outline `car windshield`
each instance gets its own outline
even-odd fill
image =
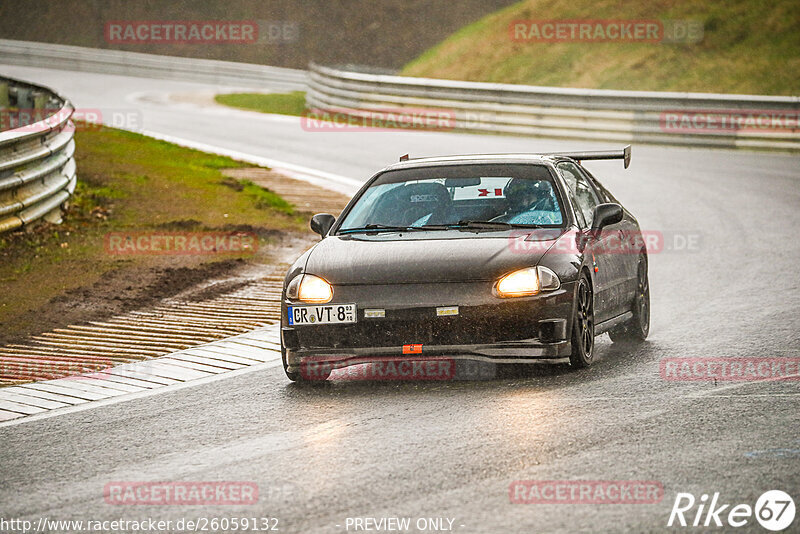
[[[436,166],[388,171],[379,176],[360,197],[345,216],[337,233],[352,233],[364,231],[474,228],[501,229],[517,227],[561,227],[564,221],[563,211],[548,168],[538,164],[486,165],[467,165]]]

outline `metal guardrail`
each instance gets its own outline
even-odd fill
[[[76,167],[74,159],[75,144],[73,138],[74,126],[70,120],[74,109],[69,101],[47,88],[11,79],[0,77],[0,110],[6,117],[35,116],[41,114],[34,122],[18,124],[16,128],[0,132],[0,233],[19,228],[39,219],[60,223],[62,207],[76,188]]]
[[[409,108],[441,111],[450,116],[455,130],[621,142],[630,142],[707,147],[800,150],[800,130],[796,121],[800,114],[800,97],[765,96],[575,89],[415,78],[350,71],[321,66],[311,63],[307,106],[313,109],[335,111],[361,116],[372,112]],[[794,116],[794,128],[783,127],[766,131],[754,127],[725,131],[670,131],[667,113],[685,114],[702,112],[725,113],[750,112],[755,111]]]
[[[0,63],[86,72],[94,72],[216,84],[228,86],[237,86],[283,90],[305,90],[307,82],[307,72],[299,70],[235,62],[158,55],[124,51],[88,48],[75,46],[0,39]]]

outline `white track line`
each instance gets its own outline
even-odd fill
[[[238,151],[157,132],[145,130],[136,132],[149,137],[186,147],[228,157],[245,162],[281,171],[289,177],[299,179],[330,190],[350,195],[354,193],[363,185],[362,181],[340,175],[273,159]]]

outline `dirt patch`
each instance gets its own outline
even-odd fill
[[[100,320],[117,314],[151,305],[164,298],[169,297],[210,278],[223,276],[242,266],[245,260],[238,259],[200,265],[195,267],[131,267],[103,273],[98,281],[90,286],[75,288],[53,298],[43,307],[29,311],[14,322],[30,326],[6,333],[6,325],[0,324],[0,345],[18,342],[31,335],[81,322]]]
[[[240,184],[246,180],[276,193],[293,206],[296,211],[307,215],[322,212],[338,215],[350,199],[346,195],[321,188],[303,181],[289,178],[279,173],[264,168],[237,168],[235,169],[222,169],[222,173],[226,176],[225,182]]]
[[[153,258],[153,265],[123,264],[113,270],[102,273],[95,282],[68,290],[50,299],[46,304],[30,309],[0,325],[0,346],[22,342],[30,336],[90,321],[102,321],[129,311],[145,309],[177,295],[188,301],[197,302],[232,292],[251,283],[256,277],[272,270],[277,263],[289,261],[313,244],[314,238],[307,234],[279,233],[269,232],[274,244],[250,259],[240,258],[216,261],[184,256]]]
[[[214,283],[206,287],[196,288],[191,293],[192,299],[199,301],[211,299],[237,290],[251,284],[251,280],[233,279],[235,280],[225,280]]]

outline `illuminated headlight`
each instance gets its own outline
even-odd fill
[[[529,296],[535,295],[543,291],[550,291],[560,289],[560,281],[557,275],[551,270],[545,267],[540,266],[518,270],[508,274],[499,279],[495,286],[496,295],[502,298],[507,298]]]
[[[289,299],[312,303],[326,303],[331,301],[333,296],[333,288],[328,282],[321,278],[314,275],[306,274],[301,274],[293,279],[287,287],[286,295]]]

